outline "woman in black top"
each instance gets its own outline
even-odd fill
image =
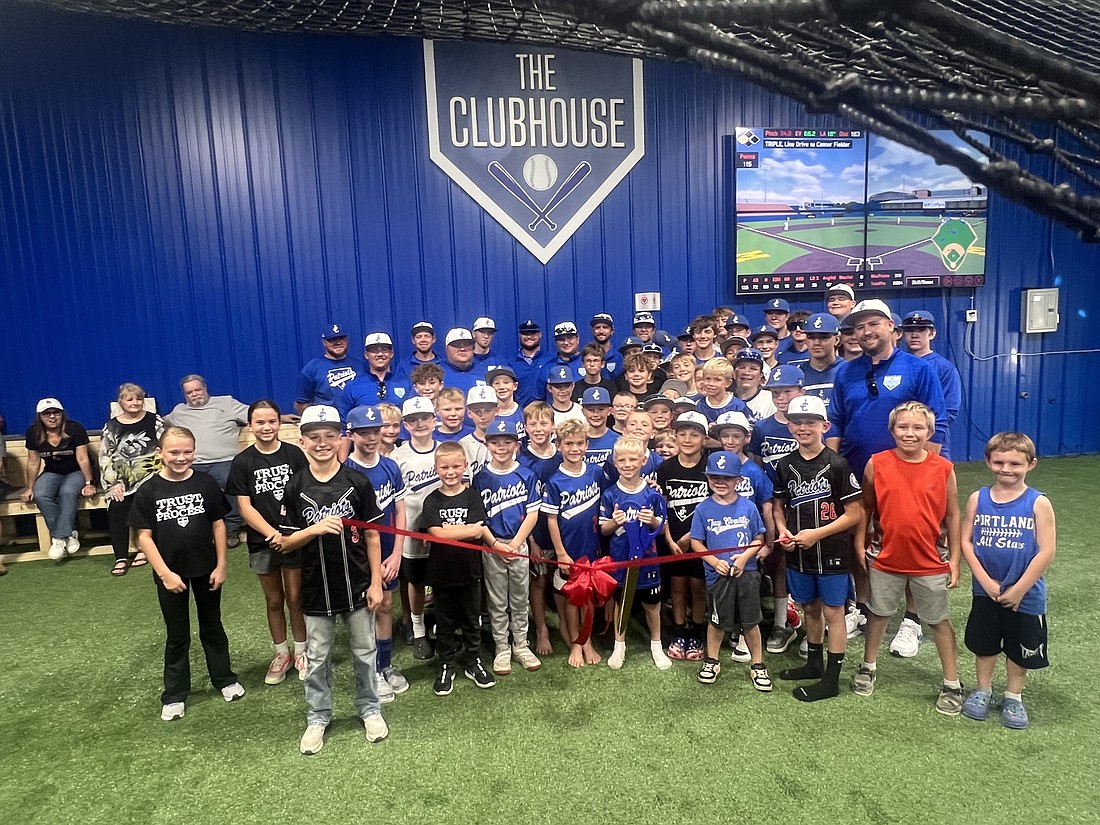
[[[85,427],[66,417],[62,403],[57,398],[47,397],[37,403],[35,421],[26,432],[25,441],[28,453],[27,479],[29,486],[21,496],[24,503],[36,503],[49,529],[52,540],[48,555],[51,560],[58,560],[79,551],[79,540],[75,527],[76,513],[80,496],[91,497],[97,492],[93,482],[93,472],[88,450],[89,439]]]

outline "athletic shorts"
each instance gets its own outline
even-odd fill
[[[530,572],[530,576],[533,578],[551,573],[558,567],[557,565],[534,561],[534,557],[545,559],[556,560],[556,553],[550,545],[545,547],[536,545],[528,541],[526,552],[533,557],[529,564]]]
[[[844,606],[847,597],[849,586],[849,576],[845,573],[816,574],[787,569],[786,574],[786,583],[790,595],[798,604],[807,605],[818,600],[828,606]]]
[[[676,558],[680,560],[664,562],[661,566],[663,576],[673,578],[682,578],[705,579],[704,566],[704,561],[690,550],[682,554],[675,554],[671,552],[666,541],[661,537],[657,544],[659,558]]]
[[[559,595],[563,594],[563,588],[569,578],[564,573],[564,569],[559,565],[553,565],[553,574],[551,578],[551,586],[554,592]],[[573,560],[576,562],[591,561],[587,556],[583,556]]]
[[[635,599],[642,604],[647,605],[654,605],[662,603],[662,589],[660,585],[652,587],[644,587],[638,586],[635,590]],[[620,586],[616,588],[613,597],[617,602],[621,602],[624,592],[624,588]]]
[[[759,625],[762,619],[760,592],[760,574],[758,570],[747,570],[739,577],[721,576],[713,583],[708,586],[707,595],[709,623],[728,633],[743,632]]]
[[[400,577],[412,585],[419,586],[424,586],[426,583],[426,578],[428,559],[427,557],[421,557],[413,558],[403,557],[401,562]]]
[[[382,587],[384,591],[392,592],[398,588],[402,578],[401,572],[404,565],[404,559],[401,559],[401,565],[399,568],[398,575],[393,578],[389,583],[382,582]],[[383,561],[389,557],[387,556],[383,558]]]
[[[871,565],[869,571],[870,597],[868,607],[871,612],[880,617],[889,617],[895,614],[898,604],[904,600],[905,586],[909,584],[916,606],[917,612],[922,621],[933,626],[949,618],[949,606],[947,585],[949,581],[949,573],[926,576],[912,576],[884,572]]]
[[[1021,613],[999,604],[987,596],[975,595],[965,629],[964,644],[977,657],[989,657],[996,656],[1003,652],[1009,660],[1021,667],[1030,670],[1042,669],[1049,665],[1047,645],[1047,625],[1045,613],[1038,615]]]
[[[258,575],[264,575],[276,572],[284,568],[289,569],[302,569],[302,557],[300,549],[285,554],[266,546],[257,550],[250,548],[248,555],[250,568]]]

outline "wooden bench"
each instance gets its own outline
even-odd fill
[[[19,499],[0,501],[0,549],[6,551],[0,557],[0,561],[47,560],[51,538],[40,511],[34,503],[26,504]],[[81,498],[78,507],[78,528],[82,544],[80,555],[104,555],[112,553],[105,531],[91,529],[88,514],[95,510],[106,510],[108,501],[101,492],[89,498]],[[7,482],[14,487],[21,488],[27,486],[27,449],[23,438],[6,438],[7,455],[4,460]],[[15,519],[21,516],[34,516],[36,531],[35,536],[18,536],[15,530]],[[283,424],[280,429],[280,439],[297,446],[300,433],[296,424]],[[100,435],[89,433],[89,453],[95,465],[100,445]],[[243,450],[256,440],[251,432],[247,428],[240,430],[239,449]]]

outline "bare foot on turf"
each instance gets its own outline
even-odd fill
[[[582,648],[585,660],[587,664],[599,664],[603,659],[595,649],[589,640]]]
[[[571,667],[578,668],[583,667],[586,663],[584,653],[581,646],[575,644],[571,646],[570,654],[568,658],[568,663]]]
[[[553,648],[550,640],[548,627],[545,625],[537,629],[536,638],[536,644],[535,649],[537,654],[541,656],[549,655],[553,653]]]

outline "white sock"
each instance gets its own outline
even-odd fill
[[[411,614],[414,637],[419,638],[426,636],[426,630],[424,620],[424,614],[415,614]]]
[[[944,679],[943,682],[944,687],[959,690],[957,689],[961,689],[961,683],[959,679],[951,680]]]
[[[294,640],[295,653],[298,654],[305,655],[307,650],[307,641],[303,640]]]
[[[663,649],[661,640],[651,640],[650,645],[651,651],[655,652],[659,652],[663,653]]]
[[[788,603],[786,598],[777,596],[774,600],[773,625],[774,628],[787,628],[787,609]]]
[[[862,668],[873,672],[877,671],[877,662],[871,663],[864,661],[862,664]]]
[[[275,653],[278,655],[289,655],[289,649],[288,642],[284,641],[283,643],[277,643],[274,645]]]
[[[1006,690],[1004,693],[1004,698],[1012,700],[1021,701],[1022,703],[1022,693],[1013,693]]]

